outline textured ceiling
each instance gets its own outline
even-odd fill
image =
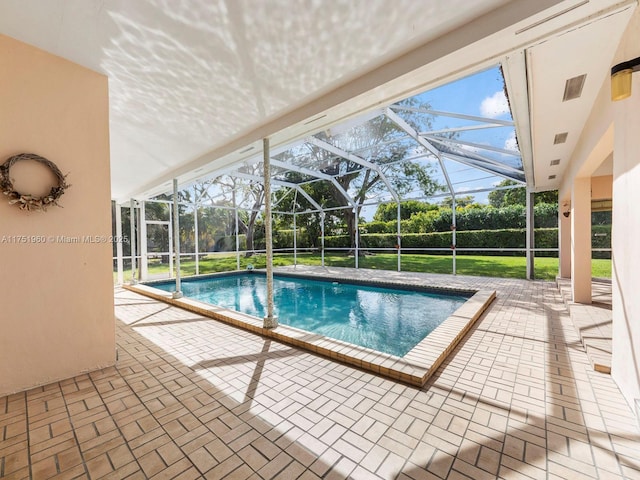
[[[546,36],[557,37],[565,30],[634,2],[627,0],[535,0],[432,0],[425,2],[410,0],[150,0],[1,0],[0,5],[0,32],[109,76],[111,138],[112,194],[115,199],[150,191],[146,188],[212,162],[220,162],[220,153],[240,150],[264,135],[280,134],[282,138],[293,138],[310,119],[328,110],[326,122],[379,106],[381,101],[415,93],[415,88],[440,84],[478,68],[501,62],[505,55],[534,47]],[[554,76],[555,65],[547,63],[542,47],[532,65],[542,70],[527,73],[535,82],[538,75]],[[529,120],[525,83],[522,106],[513,118]],[[599,56],[597,68],[609,68],[608,51]],[[545,104],[535,112],[543,118],[552,107]],[[532,98],[536,101],[545,97],[544,89]],[[524,62],[518,67],[525,78]],[[331,115],[329,107],[341,107]],[[528,127],[518,133],[532,134]],[[580,49],[586,63],[588,53]],[[548,82],[565,82],[559,77]],[[565,56],[573,53],[566,47]]]

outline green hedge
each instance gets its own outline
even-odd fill
[[[289,230],[279,229],[273,233],[273,246],[275,249],[288,248],[293,248],[294,243],[293,238],[293,229]],[[297,248],[310,248],[311,243],[308,232],[304,229],[298,229],[296,239]]]
[[[526,232],[525,228],[458,231],[456,236],[458,248],[525,248]],[[443,232],[421,233],[402,233],[402,248],[437,248],[450,249],[452,238],[451,230]],[[360,233],[360,248],[385,248],[394,249],[397,243],[397,236],[395,231],[388,233],[372,233],[369,228],[367,233]],[[558,228],[535,228],[535,248],[551,248],[556,249],[558,245]],[[611,236],[611,225],[593,225],[592,248],[610,248]],[[293,230],[278,230],[274,235],[274,248],[293,248]],[[350,248],[350,240],[348,235],[325,236],[325,248]],[[216,242],[216,251],[235,251],[235,236],[220,237]],[[311,244],[309,234],[303,229],[299,229],[297,237],[297,248],[309,248]],[[610,258],[610,252],[593,252],[593,258]],[[240,249],[244,250],[246,246],[246,235],[240,235]],[[536,256],[557,256],[557,252],[537,252]],[[255,249],[264,249],[264,239],[255,242]],[[378,226],[389,222],[371,222]],[[461,252],[460,254],[481,253],[479,252]],[[522,252],[510,252],[521,256]],[[495,254],[511,254],[497,252]],[[482,254],[491,254],[491,252],[486,252]]]
[[[526,208],[521,205],[513,205],[502,208],[486,207],[480,208],[457,208],[456,213],[456,222],[458,230],[462,231],[475,230],[487,230],[520,229],[526,227]],[[401,233],[421,233],[444,232],[449,230],[452,223],[452,209],[442,208],[441,209],[424,212],[419,212],[412,215],[410,219],[401,221]],[[534,214],[535,228],[556,228],[558,219],[558,205],[542,203],[534,206]],[[397,229],[397,221],[380,222],[376,221],[361,225],[361,230],[364,234],[381,233],[395,233]]]
[[[525,248],[526,236],[526,228],[518,229],[478,230],[456,232],[456,243],[458,248]],[[452,231],[420,234],[411,233],[402,235],[402,248],[435,248],[450,249],[452,241]],[[397,236],[393,234],[368,233],[360,235],[360,248],[395,248],[397,241]],[[535,232],[535,248],[558,248],[558,234],[556,228],[537,228]],[[325,248],[349,248],[350,244],[349,235],[325,237]],[[522,255],[524,252],[494,252],[460,251],[459,254],[469,254]],[[556,256],[556,252],[539,252],[537,256]]]
[[[592,248],[611,248],[611,225],[592,225]],[[592,252],[592,258],[609,259],[611,258],[611,252]]]

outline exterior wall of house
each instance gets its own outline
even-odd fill
[[[640,130],[640,73],[634,73],[632,97],[613,103],[610,98],[610,82],[607,78],[593,107],[564,177],[560,192],[563,200],[567,200],[568,195],[585,197],[586,179],[590,181],[592,199],[613,198],[612,257],[613,341],[612,376],[632,407],[640,397],[640,297],[637,293],[640,289],[640,191],[640,144],[637,137]],[[621,41],[614,64],[640,56],[640,11],[636,10]],[[574,225],[571,232],[572,261],[581,259],[586,261],[587,249],[583,248],[581,254],[575,255],[576,236],[590,234],[584,227],[577,232]],[[613,151],[613,176],[592,176]],[[585,270],[578,278],[571,276],[575,294],[577,290],[587,295],[583,284],[589,276]],[[588,217],[585,212],[582,218],[571,220],[585,222]],[[576,213],[572,198],[572,217]]]
[[[613,178],[612,244],[613,258],[612,272],[613,316],[613,343],[612,376],[631,405],[640,400],[640,297],[639,293],[640,289],[640,143],[637,136],[640,131],[640,72],[633,74],[632,96],[624,100],[613,103],[614,137]],[[640,13],[637,9],[626,32],[615,59],[616,63],[640,57]]]
[[[591,178],[591,198],[594,200],[603,200],[612,198],[613,176],[611,175],[604,175],[602,176],[595,176]]]
[[[10,156],[25,152],[38,154],[54,162],[67,177],[70,187],[59,201],[63,208],[51,207],[45,212],[20,210],[0,194],[0,396],[76,375],[115,363],[115,338],[110,236],[111,232],[108,106],[107,77],[0,34],[0,163],[4,163]],[[33,162],[19,162],[10,170],[16,190],[37,195],[45,194],[57,181],[46,167]]]

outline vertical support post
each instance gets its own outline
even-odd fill
[[[232,197],[234,210],[235,222],[235,242],[236,258],[237,270],[240,270],[240,251],[239,228],[239,224],[238,209],[236,203],[236,192],[235,187],[232,192]]]
[[[572,293],[574,302],[588,304],[592,303],[591,242],[591,177],[574,179],[573,183],[570,216],[572,224],[572,252],[571,265]]]
[[[130,235],[131,265],[131,284],[137,284],[136,273],[136,239],[135,216],[135,201],[132,197],[130,200]]]
[[[123,260],[123,244],[122,221],[121,206],[115,202],[115,211],[116,233],[116,254],[117,276],[117,283],[120,285],[124,283]]]
[[[456,264],[457,259],[456,255],[457,239],[457,226],[456,209],[457,207],[455,195],[452,194],[452,223],[451,227],[452,233],[452,271],[453,275],[457,275],[457,262]]]
[[[140,280],[146,280],[148,277],[148,262],[147,235],[146,212],[146,206],[145,201],[141,201],[139,207],[139,216],[138,220],[140,237],[139,248],[140,261],[139,276]]]
[[[175,257],[175,267],[176,271],[175,280],[175,290],[172,295],[173,299],[181,298],[183,295],[181,291],[181,280],[180,257],[180,248],[179,225],[179,214],[178,191],[178,180],[174,178],[173,181],[173,234]]]
[[[325,265],[325,216],[326,216],[324,212],[320,212],[321,224],[321,266],[324,267]]]
[[[570,200],[564,200],[559,202],[560,206],[558,214],[559,239],[559,243],[558,247],[559,251],[559,274],[560,278],[571,278],[571,228],[570,209]]]
[[[397,245],[396,243],[397,251],[397,271],[400,272],[401,270],[401,246],[402,248],[401,239],[401,208],[400,201],[398,198],[397,203]]]
[[[194,236],[195,270],[195,274],[199,276],[199,244],[198,213],[198,204],[194,202],[193,206],[194,210]]]
[[[526,278],[529,280],[535,280],[534,240],[535,231],[534,224],[535,226],[534,211],[534,193],[527,189],[526,194],[526,270]]]
[[[169,206],[169,211],[168,234],[168,238],[169,262],[168,260],[169,268],[169,278],[175,278],[174,271],[175,273],[174,262],[175,264],[174,249],[174,231],[173,208],[172,202]]]
[[[270,158],[270,147],[268,138],[263,138],[263,145],[264,194],[265,202],[265,220],[266,266],[267,300],[267,311],[263,321],[263,328],[272,329],[278,327],[278,321],[274,314],[274,304],[273,297],[274,293],[273,278],[273,256],[272,233],[271,183]]]
[[[298,265],[297,264],[297,228],[296,219],[297,215],[294,211],[293,218],[293,238],[294,258],[294,266]]]
[[[355,268],[358,269],[359,267],[359,227],[358,210],[357,208],[353,208],[355,215]]]

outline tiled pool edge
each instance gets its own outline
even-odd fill
[[[490,305],[496,295],[495,290],[478,290],[458,309],[424,339],[402,358],[396,357],[283,325],[273,330],[263,328],[261,320],[249,315],[186,298],[174,299],[170,293],[145,285],[123,285],[123,288],[175,306],[258,334],[287,344],[305,349],[326,357],[370,371],[374,373],[420,387],[424,385],[473,325]]]

